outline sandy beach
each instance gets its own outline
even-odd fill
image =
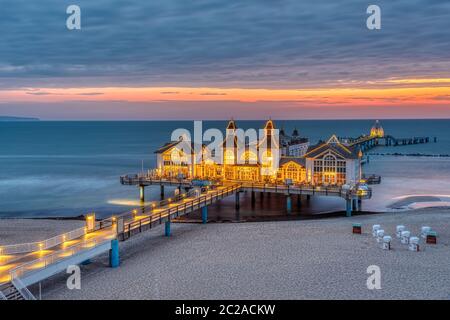
[[[82,290],[68,290],[66,286],[66,274],[60,274],[42,283],[42,299],[49,299],[450,299],[450,208],[433,208],[405,212],[355,216],[351,218],[344,217],[316,220],[245,223],[211,223],[206,225],[185,223],[173,224],[173,237],[167,238],[163,236],[163,228],[155,228],[120,244],[121,256],[121,266],[116,269],[109,268],[107,254],[94,259],[91,264],[82,267]],[[421,252],[411,252],[394,237],[391,251],[382,251],[370,233],[370,227],[376,223],[381,224],[387,234],[393,235],[397,224],[404,224],[413,234],[418,234],[421,226],[428,225],[434,228],[439,236],[437,245],[423,245]],[[32,239],[30,231],[42,228],[50,235],[49,229],[75,226],[80,222],[43,220],[24,220],[20,228],[21,232],[16,234],[17,240]],[[366,284],[368,276],[366,270],[369,265],[378,265],[381,269],[381,290],[368,290]],[[350,231],[353,222],[363,223],[363,235],[354,235]],[[6,220],[2,220],[0,228],[4,231]],[[38,290],[36,285],[30,288],[36,295]],[[17,231],[21,220],[15,220]]]
[[[80,220],[70,220],[66,219],[62,220],[48,219],[0,219],[0,245],[6,245],[39,241],[76,229],[85,225],[85,222]]]

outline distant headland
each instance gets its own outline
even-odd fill
[[[6,116],[5,116],[0,116],[0,121],[40,121],[40,119],[39,118],[25,117]]]

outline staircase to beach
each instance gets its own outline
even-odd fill
[[[0,299],[7,300],[25,300],[25,298],[20,292],[13,284],[11,281],[0,286],[0,291],[2,295]]]

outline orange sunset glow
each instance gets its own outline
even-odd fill
[[[89,88],[44,88],[22,89],[0,91],[0,100],[11,102],[49,102],[86,101],[124,101],[132,103],[137,102],[186,101],[235,101],[251,103],[262,101],[304,103],[311,105],[335,104],[356,105],[384,105],[388,104],[397,106],[414,104],[431,105],[447,105],[450,101],[450,79],[397,79],[378,83],[370,88],[360,85],[352,87],[348,85],[334,87],[299,89],[267,89],[233,88],[212,88],[204,87],[198,88],[176,87],[111,87],[99,88],[95,87]],[[387,87],[381,87],[385,83],[391,84]]]
[[[42,120],[156,120],[227,119],[231,116],[241,119],[263,119],[269,117],[276,119],[450,118],[450,43],[448,37],[449,20],[445,13],[449,5],[444,1],[431,5],[430,12],[424,13],[425,5],[384,1],[382,5],[386,18],[381,19],[379,30],[367,27],[367,3],[338,7],[334,2],[307,3],[300,1],[286,1],[275,3],[215,1],[196,5],[181,1],[157,2],[136,1],[130,10],[123,4],[107,8],[96,2],[81,0],[80,4],[88,15],[82,16],[79,29],[68,29],[65,25],[65,17],[49,11],[50,2],[41,6],[11,5],[9,15],[28,24],[0,21],[2,44],[0,55],[0,116],[34,118]],[[405,27],[405,21],[415,22],[414,32]],[[38,22],[28,17],[42,17]]]

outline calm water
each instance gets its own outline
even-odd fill
[[[177,128],[192,129],[192,122],[43,122],[0,122],[0,217],[13,216],[77,216],[93,210],[104,215],[120,212],[138,204],[138,191],[136,187],[120,186],[119,175],[139,172],[143,161],[145,170],[155,165],[154,150],[170,139],[171,132]],[[446,184],[450,179],[450,159],[441,159],[393,157],[374,157],[365,170],[386,176],[386,186],[396,191],[389,194],[379,187],[379,196],[368,204],[370,208],[377,208],[391,197],[408,192],[438,192],[450,194],[450,185]],[[443,154],[450,154],[450,120],[387,120],[382,122],[386,132],[396,137],[437,136],[439,142],[421,145],[375,149],[371,152],[389,152]],[[296,126],[302,136],[309,137],[312,142],[327,138],[334,133],[341,136],[356,136],[369,131],[373,120],[352,121],[276,121],[278,127],[283,126],[289,135]],[[311,204],[307,212],[342,210],[343,206],[340,199],[328,200]],[[264,121],[239,121],[238,126],[245,128],[260,128]],[[204,122],[204,129],[211,127],[224,128],[227,121]],[[147,200],[157,199],[158,189],[147,188]],[[225,202],[221,207],[226,209],[229,204]]]

